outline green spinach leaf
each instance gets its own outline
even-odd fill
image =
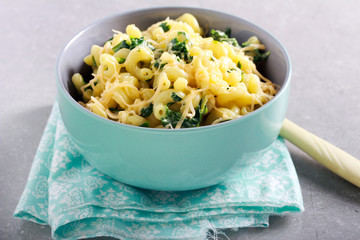
[[[150,103],[148,107],[141,109],[140,115],[144,117],[149,117],[153,111],[153,103]]]
[[[211,37],[216,41],[223,42],[227,42],[232,45],[236,47],[239,47],[239,45],[236,39],[234,38],[230,38],[231,30],[232,29],[228,28],[227,27],[226,32],[221,32],[223,31],[211,29],[210,32],[210,37]]]
[[[169,31],[171,27],[171,26],[166,23],[168,22],[164,22],[160,24],[160,26],[164,31],[165,32]]]
[[[174,101],[174,102],[178,102],[182,100],[183,99],[174,92],[172,92],[171,97]]]

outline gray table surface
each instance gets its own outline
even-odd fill
[[[355,0],[349,1],[315,1],[311,0],[295,1],[208,0],[194,1],[189,0],[171,1],[156,0],[152,1],[90,1],[86,0],[74,1],[44,1],[40,0],[24,1],[10,1],[0,0],[0,7],[0,105],[0,239],[51,239],[50,228],[12,218],[13,212],[24,188],[34,155],[56,95],[55,80],[55,64],[57,56],[66,42],[76,33],[90,23],[105,16],[125,11],[156,6],[193,6],[214,9],[236,15],[251,21],[272,33],[285,45],[292,59],[293,69],[291,95],[287,117],[299,125],[350,153],[360,159],[360,42],[360,2]],[[360,239],[360,189],[345,181],[329,171],[292,145],[288,144],[289,149],[300,180],[305,208],[305,212],[285,217],[270,217],[270,228],[241,229],[237,231],[225,230],[226,235],[232,239]]]

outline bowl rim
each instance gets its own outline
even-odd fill
[[[147,131],[160,133],[163,132],[172,132],[176,133],[183,132],[193,132],[204,131],[235,125],[249,118],[254,117],[269,108],[272,103],[278,99],[289,86],[292,72],[292,67],[290,57],[284,45],[272,34],[266,30],[252,22],[243,18],[225,12],[199,7],[157,7],[143,8],[114,14],[100,18],[89,24],[76,33],[64,46],[57,57],[55,73],[56,75],[56,84],[58,87],[58,94],[62,93],[68,101],[83,113],[90,117],[102,122],[118,128],[127,128],[130,130],[135,130],[145,132]],[[168,10],[181,10],[185,13],[188,11],[200,11],[207,12],[239,19],[247,25],[256,28],[272,39],[281,48],[277,49],[280,50],[284,56],[285,64],[287,69],[284,82],[275,96],[268,102],[259,108],[245,115],[229,121],[221,122],[216,124],[189,128],[172,129],[160,128],[151,128],[129,125],[101,117],[80,105],[70,94],[66,89],[60,75],[60,63],[62,58],[68,47],[84,33],[93,27],[111,19],[128,15],[160,11],[165,11]]]

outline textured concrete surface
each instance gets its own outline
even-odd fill
[[[162,0],[148,1],[84,1],[44,1],[40,0],[26,1],[8,1],[2,0],[0,4],[0,75],[0,128],[0,239],[51,239],[50,228],[12,218],[12,214],[25,185],[34,155],[56,95],[55,84],[55,64],[57,56],[66,42],[76,33],[90,23],[105,16],[138,8],[157,6],[192,6],[209,8],[240,16],[253,22],[272,33],[285,45],[291,56],[293,68],[291,95],[287,117],[296,123],[360,159],[360,76],[360,16],[359,12],[360,2],[356,0],[344,1],[280,1],[224,0],[218,1],[208,0],[194,1],[184,0],[171,2]],[[237,231],[225,230],[226,235],[232,239],[360,239],[360,189],[343,180],[320,165],[292,145],[288,144],[299,177],[306,209],[304,213],[285,217],[271,217],[269,228],[242,229]]]

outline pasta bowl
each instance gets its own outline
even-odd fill
[[[211,10],[194,8],[153,8],[118,14],[100,20],[90,25],[73,37],[63,50],[58,59],[56,69],[59,107],[64,124],[73,142],[89,163],[102,172],[116,180],[134,186],[147,189],[173,191],[191,190],[211,186],[226,180],[229,175],[248,161],[253,154],[259,154],[274,142],[280,131],[286,112],[288,102],[291,68],[289,56],[280,42],[269,33],[252,23],[238,17]],[[160,21],[168,17],[175,18],[185,13],[189,13],[195,16],[201,27],[219,29],[231,28],[233,35],[239,42],[243,42],[255,34],[271,53],[270,57],[258,67],[262,74],[273,81],[279,88],[276,96],[262,107],[240,118],[212,125],[193,128],[179,129],[166,129],[148,128],[126,125],[103,118],[89,111],[79,104],[76,90],[71,80],[73,74],[79,72],[84,74],[90,69],[82,63],[84,58],[93,44],[103,44],[110,36],[112,29],[122,31],[130,24],[134,24],[141,29],[145,29],[153,23]]]

